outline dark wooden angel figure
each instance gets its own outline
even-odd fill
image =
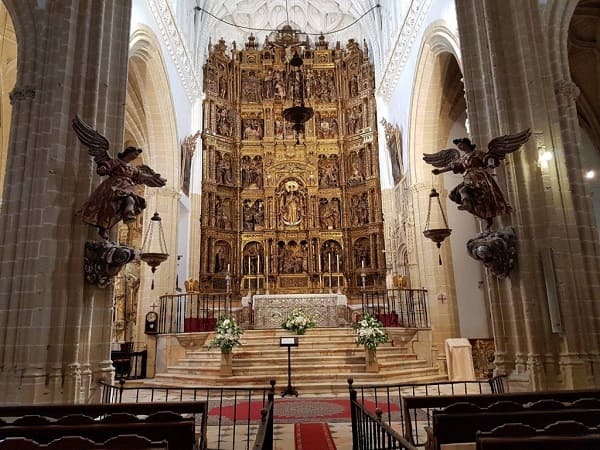
[[[93,157],[97,167],[96,171],[98,175],[108,177],[97,187],[83,207],[81,211],[82,218],[85,223],[97,227],[100,235],[104,239],[108,239],[108,231],[121,220],[126,223],[134,221],[146,206],[145,199],[135,192],[135,185],[144,184],[151,187],[163,187],[167,181],[145,164],[137,166],[132,163],[143,150],[135,147],[128,147],[118,154],[116,158],[111,158],[108,153],[109,143],[107,139],[76,116],[73,120],[73,128],[81,143],[88,147],[88,154]]]
[[[531,133],[528,129],[518,133],[494,138],[489,142],[487,151],[477,150],[468,138],[456,139],[452,142],[457,145],[458,149],[454,148],[445,149],[433,154],[424,154],[423,158],[425,162],[436,167],[433,171],[435,175],[450,171],[465,174],[462,182],[451,190],[449,198],[459,205],[458,209],[465,210],[478,217],[486,220],[488,229],[491,225],[494,217],[510,213],[512,209],[506,200],[491,171],[499,165],[506,155],[519,149],[521,145],[528,141]]]

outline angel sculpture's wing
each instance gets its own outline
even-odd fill
[[[108,153],[109,143],[107,139],[76,116],[73,120],[72,123],[73,128],[77,136],[82,144],[88,147],[88,154],[93,157],[96,164],[102,163],[110,160],[111,159]]]
[[[161,177],[160,173],[157,173],[147,165],[141,165],[137,167],[139,174],[137,180],[140,184],[144,184],[151,187],[161,187],[165,185],[167,180]]]
[[[454,148],[450,148],[441,150],[436,153],[428,154],[423,154],[423,160],[427,163],[432,165],[438,168],[443,168],[447,167],[458,159],[459,159],[461,155],[459,150]]]
[[[484,158],[484,164],[489,167],[497,167],[507,154],[511,153],[519,149],[521,145],[528,141],[531,135],[530,129],[526,129],[518,133],[510,135],[506,135],[492,139],[488,145],[488,151]]]

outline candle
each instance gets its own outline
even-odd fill
[[[364,270],[365,264],[365,262],[363,258],[361,261],[361,265]]]
[[[230,265],[228,262],[227,267],[227,272],[230,272]]]
[[[257,269],[256,274],[258,275],[260,272],[260,255],[258,255],[257,258]]]
[[[328,267],[330,273],[331,271],[331,253],[329,253],[328,256]]]
[[[338,254],[336,254],[336,272],[340,273],[340,255]]]

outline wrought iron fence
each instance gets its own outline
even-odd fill
[[[362,305],[362,312],[376,316],[382,323],[386,327],[401,327],[426,329],[430,327],[428,308],[427,290],[421,289],[388,289],[390,290],[376,291],[365,290],[361,292]]]
[[[350,402],[352,426],[352,436],[353,450],[415,450],[417,449],[382,420],[382,410],[376,407],[375,414],[371,412],[361,403],[357,401],[357,391],[350,388]]]
[[[357,401],[373,412],[379,408],[382,412],[380,419],[396,430],[403,436],[411,437],[411,442],[418,446],[424,445],[425,441],[424,436],[420,431],[425,425],[432,426],[432,411],[439,408],[427,408],[405,412],[402,406],[402,397],[407,396],[435,396],[500,393],[504,391],[503,377],[495,377],[488,380],[466,381],[444,381],[429,383],[405,383],[389,385],[375,385],[377,384],[354,386],[352,378],[348,379],[349,391],[357,391]]]
[[[215,450],[227,449],[233,450],[240,449],[251,450],[252,441],[258,441],[258,434],[254,433],[255,425],[259,423],[259,432],[261,428],[262,422],[261,410],[270,411],[270,424],[265,424],[263,442],[273,441],[273,408],[275,380],[270,380],[270,387],[261,388],[245,387],[176,387],[126,386],[125,380],[121,380],[117,385],[102,383],[102,403],[122,403],[202,401],[208,402],[208,431],[207,440],[208,448]],[[264,449],[269,450],[269,446]]]
[[[225,314],[232,315],[234,312],[231,295],[222,293],[214,294],[192,293],[183,293],[185,294],[164,295],[159,298],[159,315],[158,334],[209,331],[214,331],[219,317]],[[241,308],[236,308],[236,310],[241,310]]]

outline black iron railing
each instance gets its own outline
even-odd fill
[[[402,401],[403,396],[430,396],[453,395],[484,394],[505,392],[502,377],[496,377],[489,380],[465,381],[444,381],[429,383],[405,383],[390,385],[369,385],[353,386],[353,379],[348,379],[349,389],[357,391],[357,400],[373,414],[378,409],[382,410],[381,420],[396,429],[400,435],[408,437],[412,443],[418,446],[424,445],[426,438],[424,434],[419,431],[425,426],[431,426],[432,411],[439,408],[410,409],[404,412]]]
[[[365,408],[365,406],[357,400],[357,391],[350,388],[350,402],[352,425],[352,434],[353,450],[412,450],[417,449],[382,420],[382,409],[376,408],[374,413]]]
[[[261,411],[261,422],[258,431],[257,431],[255,443],[252,450],[273,450],[273,435],[274,413],[274,391],[272,390],[268,395],[268,401],[265,407]],[[272,387],[274,390],[274,382]]]
[[[252,426],[257,423],[261,424],[261,409],[271,410],[271,424],[263,431],[267,434],[266,439],[272,439],[272,404],[275,385],[275,380],[271,380],[269,388],[235,387],[156,387],[146,386],[130,387],[125,385],[125,381],[121,380],[117,385],[101,383],[103,388],[102,397],[103,403],[122,403],[204,401],[208,402],[208,425],[211,429],[208,438],[208,448],[217,450],[226,449],[234,450],[239,449],[251,450],[252,441],[257,438]]]
[[[426,329],[430,327],[428,308],[427,290],[421,289],[389,289],[391,290],[375,291],[366,290],[361,293],[362,303],[362,312],[376,316],[382,323],[386,327],[394,327],[417,328]]]
[[[164,295],[159,298],[159,317],[158,334],[193,332],[214,331],[218,320],[223,315],[232,315],[233,312],[231,294],[218,294],[184,293],[185,294]]]

